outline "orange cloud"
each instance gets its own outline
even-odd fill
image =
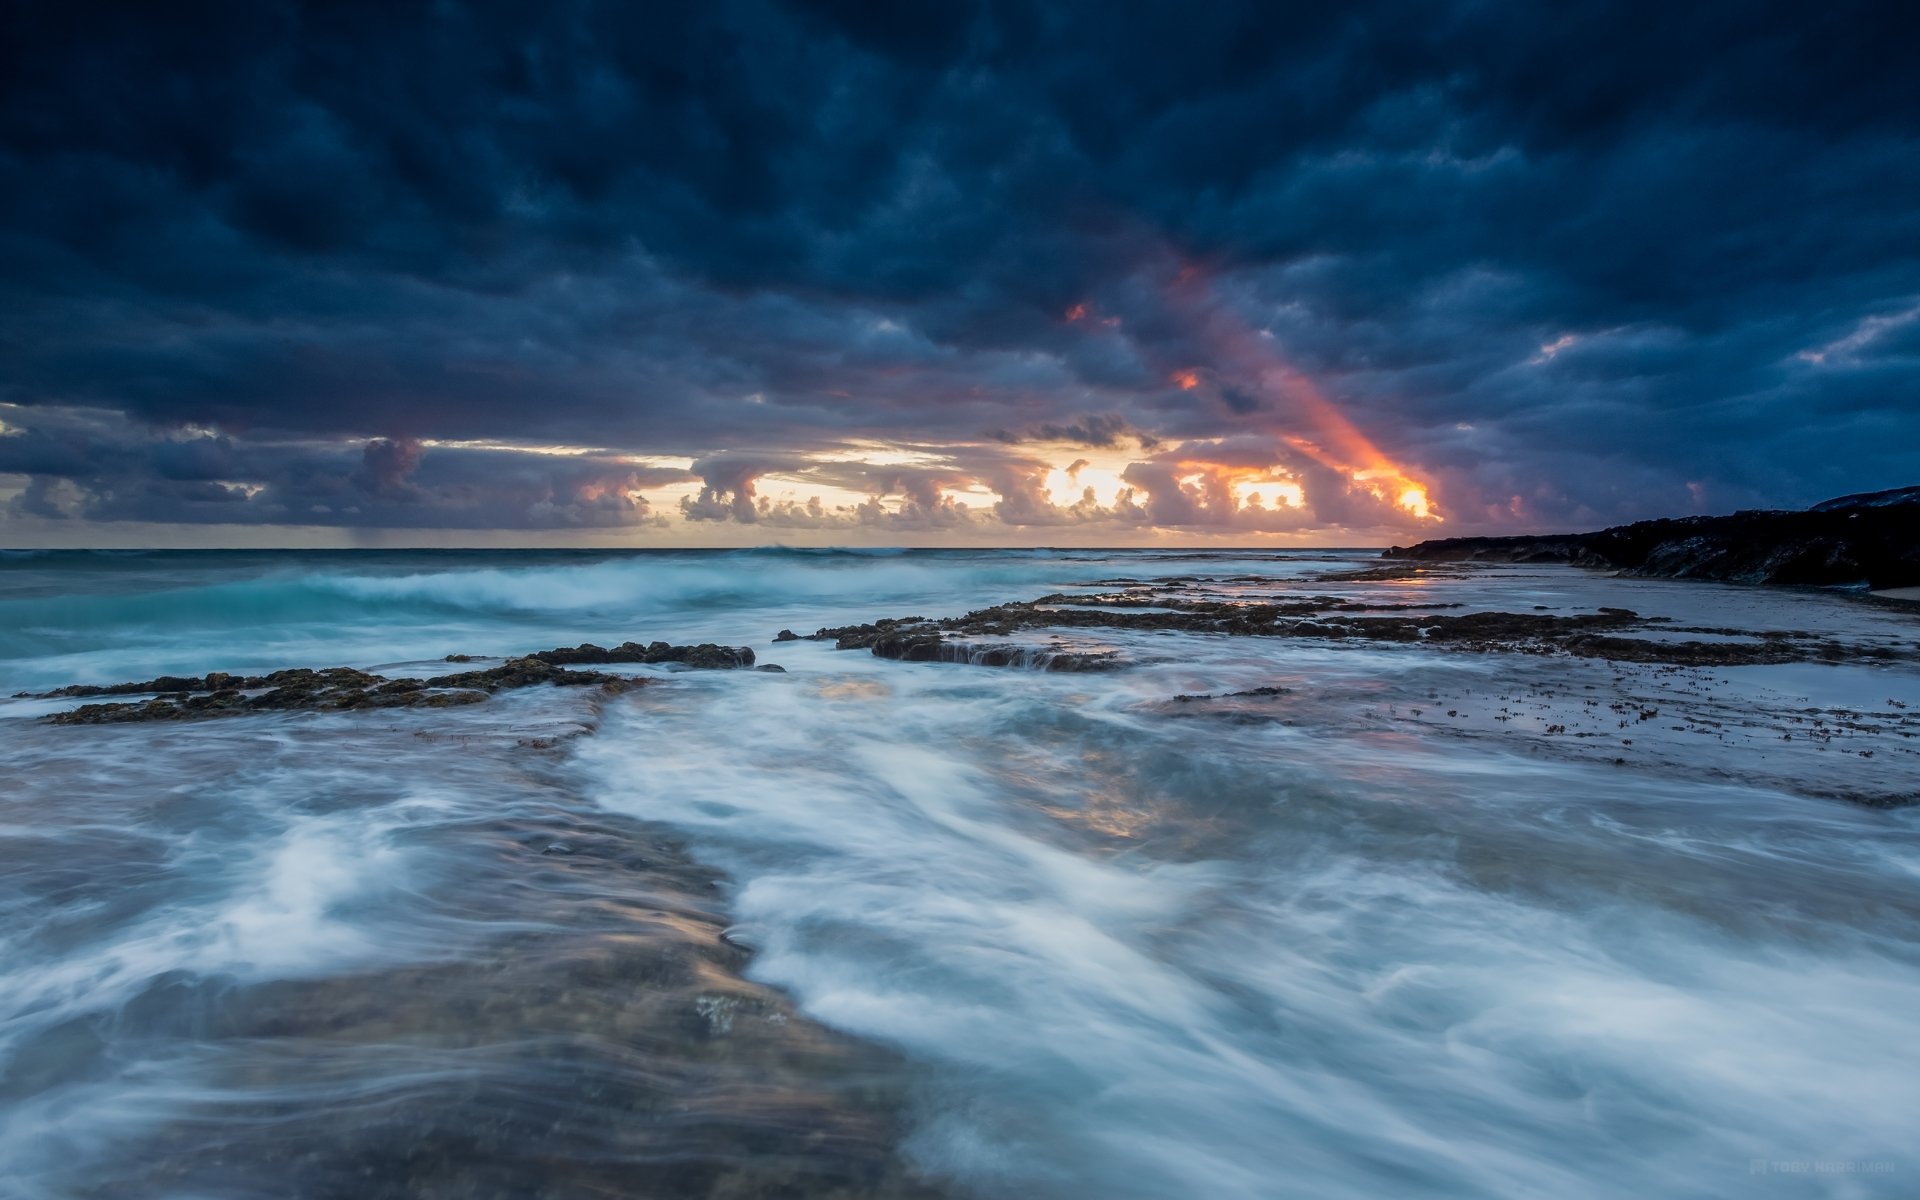
[[[1426,484],[1388,456],[1306,377],[1281,356],[1271,336],[1255,330],[1214,297],[1203,270],[1191,264],[1184,266],[1169,289],[1171,306],[1184,313],[1214,357],[1209,373],[1252,391],[1270,403],[1262,411],[1274,412],[1288,427],[1274,432],[1300,453],[1348,477],[1352,482],[1419,519],[1437,521],[1445,519],[1435,510]],[[1185,391],[1199,380],[1196,370],[1183,367],[1171,376]]]

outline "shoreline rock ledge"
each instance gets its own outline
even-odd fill
[[[1748,510],[1726,515],[1649,520],[1588,533],[1436,539],[1383,551],[1384,558],[1410,561],[1532,563],[1559,562],[1641,576],[1779,585],[1867,587],[1876,591],[1920,586],[1920,486],[1838,497],[1802,511]]]
[[[223,671],[188,677],[169,676],[109,685],[76,684],[38,693],[19,692],[15,698],[49,699],[145,696],[149,699],[88,704],[46,717],[54,725],[85,725],[222,716],[297,710],[335,711],[421,707],[441,708],[482,702],[499,692],[537,685],[576,686],[594,685],[611,694],[642,687],[651,681],[643,676],[569,669],[584,665],[667,664],[689,669],[753,669],[756,657],[752,648],[703,644],[680,647],[660,640],[644,645],[630,641],[612,649],[588,643],[507,659],[498,665],[431,677],[390,677],[350,667],[286,669],[259,676],[237,676]],[[448,654],[443,662],[474,664],[473,654]],[[780,671],[769,663],[757,669]]]

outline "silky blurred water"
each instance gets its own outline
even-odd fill
[[[1912,1194],[1920,1167],[1920,838],[1912,811],[1874,811],[1700,772],[1620,769],[1437,735],[1386,716],[1386,705],[1446,689],[1496,688],[1547,665],[1415,648],[1126,633],[1101,640],[1133,665],[1099,677],[890,662],[771,634],[912,613],[940,615],[1122,577],[1241,576],[1300,593],[1527,609],[1615,603],[1779,607],[1789,624],[1881,628],[1837,598],[1609,581],[1555,568],[1454,582],[1326,583],[1315,576],[1372,561],[1363,553],[745,552],[612,555],[495,553],[23,555],[0,561],[0,692],[213,670],[396,664],[626,639],[750,644],[787,673],[656,671],[657,684],[613,701],[535,689],[454,713],[294,714],[155,726],[52,728],[35,700],[0,705],[0,1195],[721,1195],[711,1178],[657,1174],[678,1144],[717,1160],[798,1162],[739,1194],[822,1195],[850,1180],[888,1195],[909,1184],[861,1172],[896,1137],[919,1179],[959,1195],[1056,1197],[1891,1196]],[[1174,695],[1287,687],[1259,721],[1192,719]],[[777,1139],[878,1107],[824,1166]],[[779,997],[839,1035],[796,1066]],[[708,1099],[704,1117],[663,1125],[668,1085]],[[1873,687],[1912,688],[1911,674],[1881,673]]]

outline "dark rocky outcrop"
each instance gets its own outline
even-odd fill
[[[839,649],[868,649],[874,656],[908,662],[949,662],[1066,671],[1110,670],[1125,665],[1117,652],[1042,645],[982,643],[971,639],[1011,637],[1044,629],[1198,633],[1325,640],[1417,643],[1473,652],[1563,653],[1579,657],[1680,665],[1737,665],[1860,656],[1889,657],[1895,652],[1884,647],[1844,647],[1800,632],[1770,632],[1739,641],[1683,639],[1674,635],[1691,632],[1724,638],[1740,630],[1674,630],[1668,618],[1643,617],[1629,609],[1604,607],[1594,612],[1561,615],[1545,611],[1449,613],[1441,606],[1357,603],[1329,598],[1275,601],[1159,598],[1153,607],[1140,605],[1138,592],[1059,597],[999,605],[944,620],[910,617],[818,630],[811,638],[834,641]]]
[[[1342,611],[1344,606],[1286,602],[1192,601],[1179,603],[1176,611],[1139,611],[1102,597],[1075,597],[1081,608],[1053,608],[1050,596],[1038,601],[1009,603],[942,620],[903,618],[819,631],[814,638],[833,638],[840,649],[870,648],[877,656],[910,661],[969,661],[954,648],[963,644],[945,640],[946,635],[1005,636],[1042,628],[1058,628],[1215,633],[1255,636],[1446,642],[1507,642],[1562,639],[1572,634],[1642,624],[1636,613],[1619,608],[1572,615],[1490,613],[1354,616]]]
[[[565,669],[580,665],[675,663],[698,669],[730,669],[753,666],[755,657],[752,649],[704,644],[692,646],[628,642],[611,649],[588,644],[509,659],[499,665],[428,678],[392,678],[347,667],[283,670],[255,677],[216,672],[198,677],[167,677],[110,685],[74,685],[39,694],[33,698],[76,698],[147,695],[153,698],[139,702],[89,704],[48,718],[55,724],[93,724],[175,719],[296,710],[332,711],[418,707],[437,708],[481,702],[496,692],[543,684],[599,687],[612,693],[641,687],[647,680],[614,673]],[[472,663],[474,655],[448,655],[448,663]]]
[[[540,652],[535,656],[558,665],[659,664],[676,663],[699,669],[731,669],[753,666],[756,654],[750,647],[732,647],[706,643],[689,646],[675,646],[661,640],[643,645],[629,641],[613,648],[606,648],[590,643]]]
[[[482,702],[495,692],[540,684],[599,687],[615,693],[644,685],[644,680],[606,673],[563,670],[536,656],[509,660],[498,667],[424,679],[392,678],[348,668],[287,670],[265,676],[234,679],[217,690],[172,689],[143,702],[89,704],[49,717],[54,724],[97,724],[223,716],[295,710],[333,711],[456,706]],[[123,694],[118,684],[113,691],[95,694]]]
[[[839,627],[825,627],[808,636],[806,640],[834,640],[836,649],[852,649],[871,648],[876,640],[889,634],[929,626],[925,617],[913,616],[880,620],[872,623]]]
[[[1560,562],[1645,576],[1782,585],[1862,585],[1882,590],[1920,585],[1920,487],[1836,498],[1800,512],[1753,510],[1722,516],[1650,520],[1585,534],[1438,539],[1385,551],[1383,557],[1421,562]]]

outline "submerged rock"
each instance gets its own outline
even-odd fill
[[[994,667],[1009,667],[1051,671],[1074,672],[1111,670],[1123,665],[1114,652],[1083,652],[1014,645],[991,645],[947,640],[938,632],[913,632],[880,636],[872,642],[871,651],[876,657],[912,662],[945,662]]]
[[[731,926],[711,868],[658,841],[643,824],[601,812],[580,820],[572,793],[524,780],[547,804],[504,806],[490,825],[435,826],[434,851],[459,864],[457,921],[423,922],[412,930],[442,953],[308,973],[161,977],[123,1011],[130,1039],[161,1036],[175,1055],[207,1048],[197,1107],[155,1112],[152,1131],[111,1150],[109,1181],[84,1195],[351,1197],[355,1200],[666,1197],[706,1200],[931,1200],[942,1193],[913,1175],[899,1153],[914,1076],[893,1051],[814,1024],[777,991],[739,976],[746,955],[721,937]],[[379,1103],[314,1103],[308,1079],[335,1095],[370,1097]]]

